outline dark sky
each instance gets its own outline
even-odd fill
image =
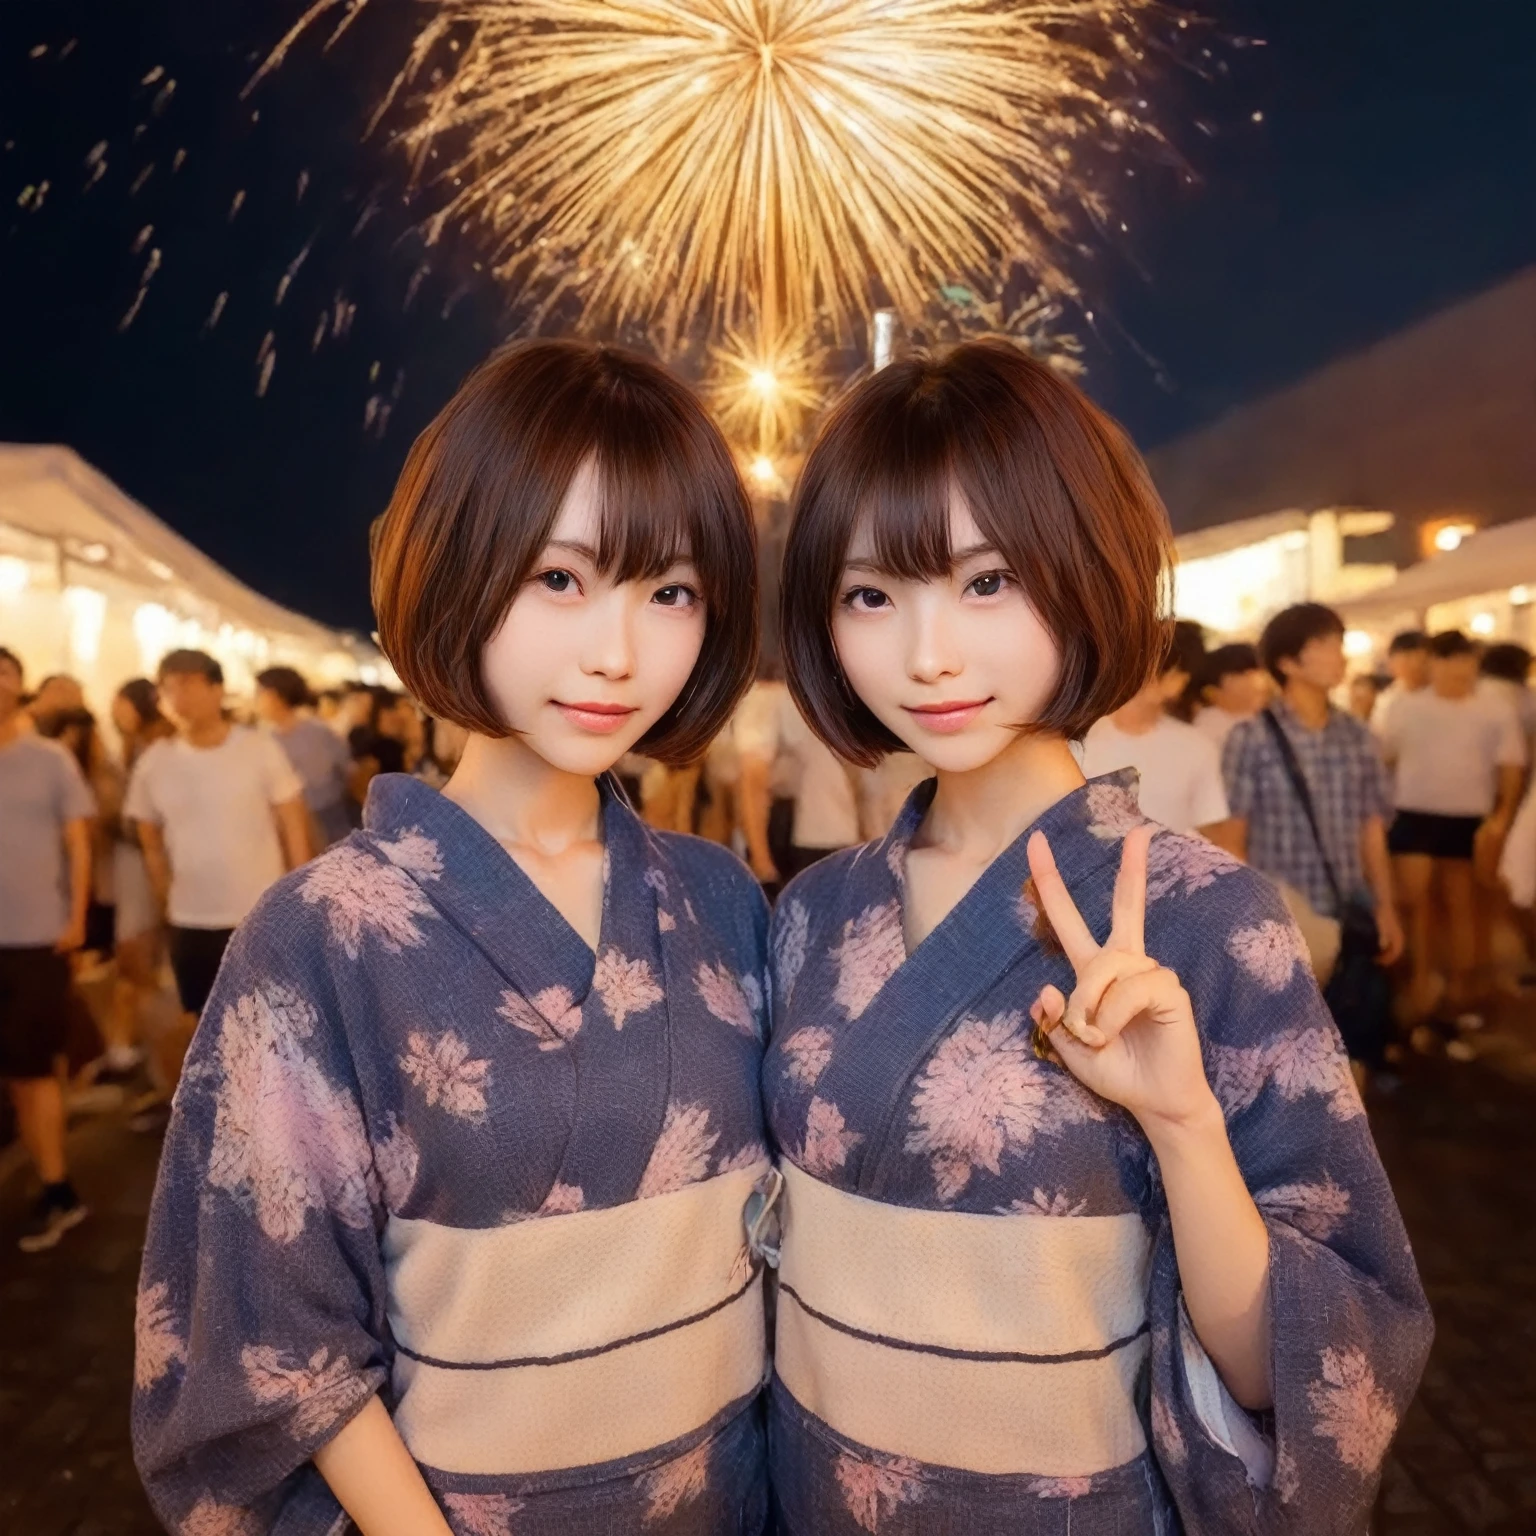
[[[424,262],[394,157],[380,141],[361,142],[361,127],[420,8],[413,0],[382,0],[330,61],[309,46],[249,100],[239,98],[255,62],[303,5],[294,0],[0,0],[0,439],[67,442],[253,586],[329,622],[367,628],[365,528],[385,502],[409,443],[467,369],[511,328],[500,297],[460,250]],[[1080,268],[1095,320],[1087,327],[1089,387],[1149,447],[1536,260],[1536,7],[1527,0],[1204,0],[1222,67],[1205,79],[1173,75],[1158,86],[1159,112],[1197,180],[1151,171],[1128,183],[1120,212],[1131,228]],[[155,250],[162,254],[132,323],[121,330]],[[87,191],[92,147],[106,140],[106,173]],[[275,356],[264,396],[257,393],[267,333]],[[360,235],[351,232],[371,198],[379,208]],[[357,306],[349,329],[336,327],[337,306]],[[229,295],[216,326],[206,324],[221,291]],[[309,248],[277,303],[284,271]],[[24,192],[49,181],[40,209]]]

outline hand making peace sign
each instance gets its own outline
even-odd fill
[[[1148,848],[1155,828],[1141,825],[1126,836],[1113,895],[1111,932],[1102,947],[1095,939],[1066,888],[1044,833],[1034,833],[1026,846],[1039,901],[1077,976],[1069,999],[1056,986],[1044,986],[1031,1009],[1031,1019],[1048,1037],[1068,1069],[1090,1090],[1130,1111],[1145,1127],[1147,1120],[1182,1121],[1207,1111],[1215,1100],[1205,1075],[1191,1003],[1176,974],[1146,954],[1144,940]]]

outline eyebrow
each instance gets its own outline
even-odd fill
[[[951,566],[958,566],[968,560],[984,554],[998,554],[996,547],[988,542],[980,542],[951,553]],[[879,574],[886,574],[886,568],[876,560],[866,559],[850,559],[844,561],[844,569],[850,571],[867,571]]]
[[[597,551],[589,544],[583,541],[556,539],[549,539],[544,547],[548,550],[562,550],[579,555],[595,565],[597,561]]]

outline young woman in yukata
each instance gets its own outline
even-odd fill
[[[382,647],[424,707],[470,732],[460,764],[442,792],[401,774],[374,779],[362,829],[274,887],[236,935],[195,1039],[167,1139],[142,1268],[133,1420],[137,1462],[159,1516],[178,1536],[525,1536],[756,1536],[766,1519],[766,1473],[757,1399],[765,1368],[761,1283],[742,1217],[766,1163],[759,1094],[767,907],[744,865],[713,844],[645,829],[604,776],[631,747],[675,763],[698,758],[753,676],[757,627],[753,520],[727,448],[691,394],[654,364],[616,350],[548,341],[508,349],[478,370],[417,442],[374,541],[374,594]]]
[[[1386,1446],[1418,1380],[1432,1329],[1412,1257],[1337,1035],[1276,890],[1210,843],[1147,825],[1129,772],[1085,782],[1068,744],[1134,694],[1159,663],[1169,536],[1165,512],[1128,440],[1076,388],[1000,340],[894,364],[864,381],[833,411],[803,471],[782,573],[787,670],[797,701],[826,743],[856,763],[906,746],[935,767],[883,840],[822,860],[786,888],[773,916],[773,1030],[765,1067],[766,1114],[786,1178],[770,1428],[772,1479],[785,1536],[993,1536],[1364,1532]]]

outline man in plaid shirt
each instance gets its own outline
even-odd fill
[[[1392,964],[1403,951],[1403,934],[1394,903],[1385,828],[1394,814],[1390,780],[1375,740],[1364,723],[1331,705],[1329,695],[1344,679],[1343,622],[1337,613],[1321,604],[1305,603],[1281,611],[1266,626],[1259,644],[1260,657],[1281,689],[1271,711],[1291,744],[1309,788],[1328,858],[1343,893],[1373,904],[1384,966]],[[1319,915],[1336,919],[1339,909],[1318,845],[1263,715],[1240,722],[1229,734],[1223,753],[1223,775],[1244,858],[1288,890],[1294,909],[1296,893]]]

